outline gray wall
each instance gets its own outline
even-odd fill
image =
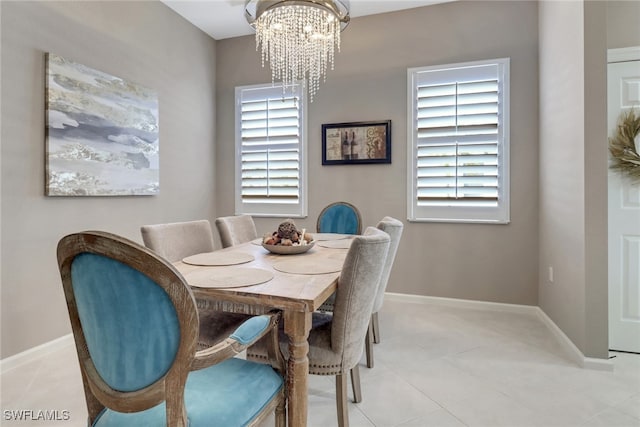
[[[298,224],[313,229],[320,208],[333,200],[350,200],[360,207],[367,225],[387,214],[406,219],[406,68],[410,67],[511,56],[512,223],[504,226],[409,223],[388,290],[393,292],[540,305],[587,356],[606,357],[606,247],[601,235],[606,229],[601,195],[606,193],[602,161],[603,109],[602,77],[603,6],[579,2],[543,4],[539,16],[536,2],[473,2],[444,4],[383,15],[355,18],[344,34],[342,52],[337,56],[336,67],[310,106],[309,217]],[[0,178],[2,359],[70,332],[55,261],[55,243],[64,234],[86,228],[106,229],[138,240],[139,224],[213,217],[233,213],[233,87],[270,81],[269,71],[261,68],[252,36],[215,42],[158,2],[0,2],[2,66]],[[44,196],[44,54],[47,50],[157,90],[160,97],[161,192],[160,196],[98,199],[48,198]],[[393,120],[393,164],[321,167],[321,123],[385,119]],[[609,49],[640,45],[640,2],[606,1],[606,38]],[[259,231],[271,230],[279,221],[275,219],[257,219]],[[549,264],[556,266],[555,287],[545,283]],[[538,99],[538,64],[540,69],[540,103]]]
[[[540,264],[539,305],[586,356],[606,359],[608,355],[607,302],[607,194],[606,54],[608,33],[621,41],[630,31],[613,29],[618,23],[610,19],[619,13],[609,13],[605,2],[564,2],[544,1],[539,6],[540,60]],[[551,265],[554,270],[554,283],[548,281],[547,270]],[[617,3],[616,11],[622,7]]]
[[[583,6],[581,2],[540,2],[539,16],[540,28],[540,278],[539,305],[580,349],[584,344],[584,326],[585,306],[584,283],[585,278],[584,205],[584,63]],[[547,282],[547,267],[554,268],[554,284]]]
[[[388,290],[402,293],[533,305],[537,305],[538,261],[538,123],[537,4],[533,2],[493,2],[473,1],[448,3],[386,14],[354,18],[342,35],[342,50],[336,57],[336,64],[309,107],[309,218],[295,221],[301,226],[314,229],[317,215],[326,204],[338,200],[350,201],[360,208],[365,225],[373,225],[386,214],[404,220],[406,227]],[[511,223],[507,225],[409,223],[406,219],[407,68],[494,58],[511,57]],[[234,214],[234,192],[231,180],[234,168],[234,86],[270,82],[269,68],[262,69],[253,36],[217,41],[217,186],[216,197],[219,214]],[[321,166],[321,124],[326,123],[392,119],[392,165]],[[278,219],[256,219],[259,232],[273,231]]]
[[[585,28],[584,47],[584,75],[585,109],[584,114],[585,154],[584,158],[585,172],[585,226],[583,231],[585,239],[585,341],[581,351],[588,357],[608,359],[608,211],[608,191],[607,178],[608,164],[607,93],[607,31],[605,2],[584,2],[584,24]]]
[[[640,1],[633,1],[623,0],[621,1],[613,0],[606,1],[607,43],[608,49],[631,47],[640,45]]]
[[[140,224],[216,217],[212,190],[214,185],[215,57],[216,42],[159,2],[15,2],[1,1],[2,102],[1,159],[2,208],[1,243],[2,358],[68,334],[70,329],[55,259],[55,248],[58,240],[65,234],[85,229],[101,229],[117,233],[139,241]],[[52,198],[44,196],[45,134],[44,112],[45,52],[53,52],[91,67],[154,89],[159,93],[160,127],[160,195],[151,197],[77,198]]]

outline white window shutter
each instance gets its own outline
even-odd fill
[[[426,67],[409,70],[410,112],[409,125],[410,137],[408,172],[410,193],[408,203],[410,220],[508,223],[508,59],[433,67]]]
[[[285,91],[279,86],[258,86],[236,88],[236,213],[248,213],[254,215],[299,217],[306,215],[305,190],[305,160],[304,103],[300,87],[289,88]]]

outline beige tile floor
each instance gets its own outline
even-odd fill
[[[504,426],[514,427],[541,426],[571,427],[575,426],[640,427],[640,356],[613,352],[614,372],[607,372],[582,369],[570,361],[542,322],[530,315],[387,301],[380,315],[383,342],[375,346],[375,367],[369,370],[361,363],[363,402],[349,405],[350,420],[353,427]],[[1,426],[84,426],[86,413],[75,351],[70,344],[44,360],[38,360],[1,374]],[[309,395],[309,426],[336,426],[334,384],[333,377],[311,376]],[[5,411],[18,409],[49,410],[68,411],[69,420],[44,422],[8,421]],[[263,426],[273,426],[273,420],[268,420]]]

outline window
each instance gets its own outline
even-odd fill
[[[236,143],[235,205],[237,214],[248,214],[256,216],[268,216],[303,217],[307,214],[306,191],[306,122],[305,115],[306,103],[301,85],[295,85],[283,91],[282,86],[265,85],[237,87],[235,95],[236,103]]]
[[[470,222],[509,223],[509,58],[431,67],[411,68],[408,72],[408,220],[415,221]]]

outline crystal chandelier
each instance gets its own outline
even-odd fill
[[[266,61],[270,62],[272,81],[280,80],[283,84],[283,89],[301,80],[305,84],[312,102],[321,80],[325,81],[328,64],[334,69],[334,50],[340,51],[340,34],[350,20],[348,0],[245,0],[245,15],[247,20],[256,31],[256,50],[261,49],[262,67]]]

